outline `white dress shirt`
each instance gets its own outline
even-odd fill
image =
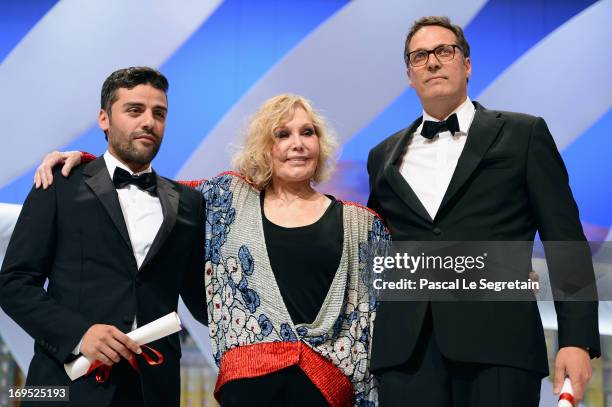
[[[134,255],[139,270],[163,222],[163,213],[160,201],[158,197],[154,196],[132,184],[130,184],[123,188],[117,189],[118,198],[128,232]],[[139,173],[135,173],[111,154],[108,150],[104,154],[105,163],[111,179],[112,179],[116,167],[122,168],[133,175],[139,175],[145,173],[152,172],[151,166]],[[79,355],[82,339],[73,351],[73,354]],[[136,315],[132,324],[132,330],[137,328]]]
[[[451,114],[456,113],[460,131],[452,135],[448,130],[441,132],[431,140],[426,138],[421,135],[423,123],[419,125],[408,145],[400,167],[400,172],[413,190],[433,220],[434,219],[448,187],[467,139],[468,131],[474,116],[475,108],[469,97]],[[423,120],[440,121],[423,111]]]
[[[163,214],[161,204],[159,198],[139,189],[136,185],[130,184],[123,188],[117,190],[119,201],[127,228],[137,266],[140,268],[158,232],[163,221]],[[106,150],[104,158],[111,180],[116,167],[122,168],[133,175],[139,175],[145,173],[152,172],[151,166],[139,173],[135,173]]]

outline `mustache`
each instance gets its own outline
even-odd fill
[[[130,135],[132,140],[139,137],[146,136],[150,136],[154,138],[155,138],[156,141],[159,141],[159,135],[155,132],[151,130],[152,131],[140,131],[132,132]]]

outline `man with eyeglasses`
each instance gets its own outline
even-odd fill
[[[368,205],[385,219],[394,241],[533,241],[536,231],[546,241],[586,241],[570,187],[566,170],[544,119],[522,114],[489,110],[467,97],[467,86],[471,71],[470,49],[462,30],[444,17],[424,17],[414,23],[406,38],[404,54],[410,86],[415,89],[423,108],[423,115],[406,128],[392,135],[371,150],[368,159],[370,194]],[[535,301],[497,302],[382,302],[374,329],[371,367],[380,379],[380,403],[382,407],[397,406],[538,406],[541,381],[549,373],[544,333]],[[558,392],[565,377],[570,376],[578,405],[591,374],[590,358],[600,357],[596,294],[587,302],[555,302],[559,329],[558,344],[560,349],[555,361],[554,388]],[[574,271],[581,281],[592,283],[595,279],[590,258]]]

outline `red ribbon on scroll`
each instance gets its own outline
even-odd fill
[[[572,394],[568,393],[562,393],[559,398],[559,401],[563,400],[567,400],[569,402],[574,406],[575,400]]]
[[[97,360],[95,360],[87,371],[86,376],[94,372],[96,381],[101,384],[107,381],[110,376],[112,365],[108,366]],[[164,355],[155,349],[146,345],[141,345],[142,353],[140,354],[145,360],[148,365],[152,366],[161,365],[164,361]],[[132,353],[128,361],[128,362],[136,372],[140,371],[136,358],[136,354]],[[152,353],[153,357],[144,351],[146,350]]]

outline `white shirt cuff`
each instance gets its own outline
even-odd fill
[[[79,355],[80,353],[80,349],[83,339],[82,337],[81,339],[77,345],[73,350],[72,353],[75,355]]]

